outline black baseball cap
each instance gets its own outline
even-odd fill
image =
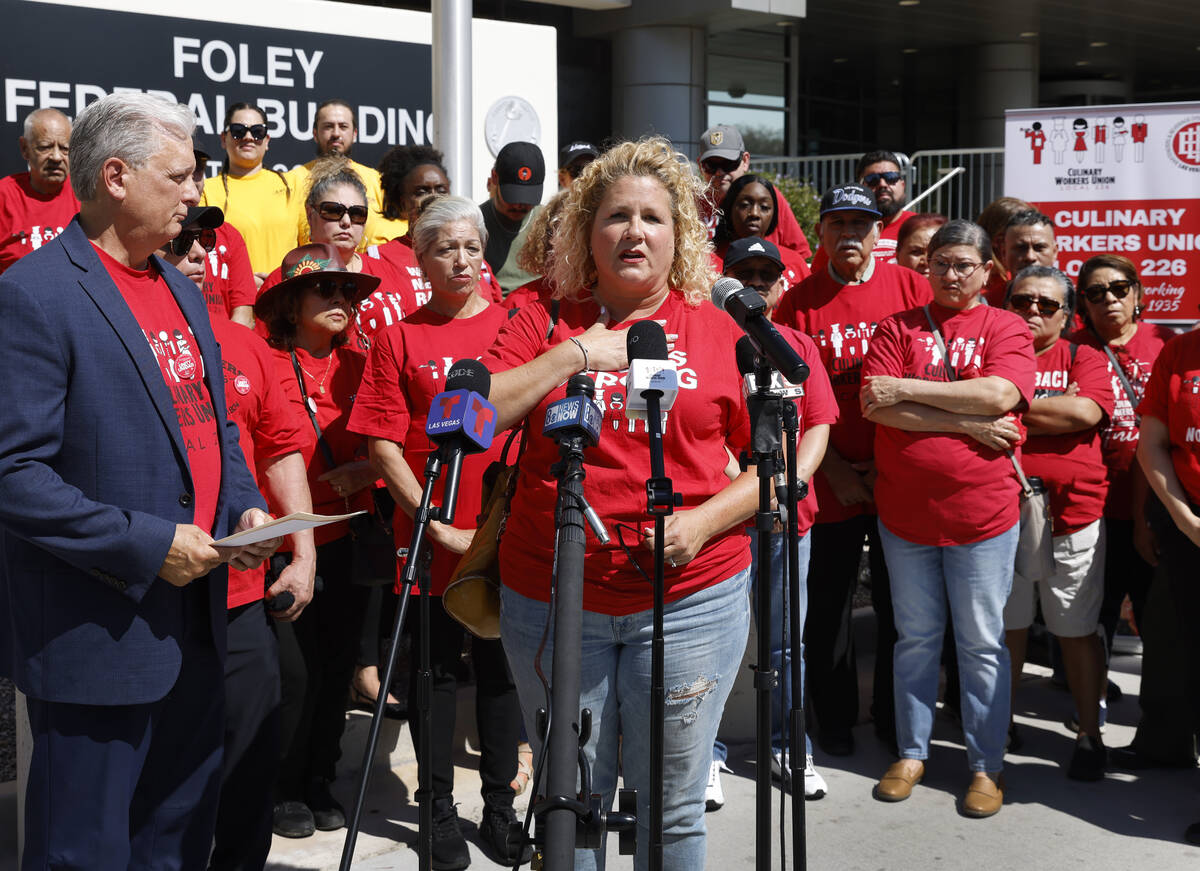
[[[187,214],[182,225],[183,229],[214,229],[224,224],[224,217],[221,209],[214,206],[195,206],[188,208]]]
[[[864,186],[854,183],[849,183],[833,187],[822,196],[820,204],[820,217],[830,212],[846,210],[864,211],[878,218],[882,217],[873,192]]]
[[[741,261],[757,257],[767,258],[781,269],[785,268],[778,249],[773,243],[757,236],[751,236],[735,240],[730,243],[723,261],[723,270],[727,270]]]
[[[560,149],[559,168],[565,168],[575,161],[581,158],[594,159],[600,156],[600,152],[597,146],[587,141],[574,141]]]
[[[193,134],[192,139],[192,147],[194,155],[197,159],[211,160],[213,154],[222,154],[223,152],[221,148],[214,149],[210,146],[206,145],[202,139],[197,135]]]
[[[503,147],[497,156],[494,167],[499,185],[500,194],[504,201],[515,204],[537,205],[541,200],[545,173],[545,165],[541,150],[536,144],[525,142],[511,142]]]

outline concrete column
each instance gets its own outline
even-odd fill
[[[1004,141],[1004,109],[1036,107],[1038,103],[1038,70],[1037,45],[1032,42],[1017,43],[989,44],[968,48],[963,63],[964,80],[960,95],[959,145],[963,147],[1003,146]]]
[[[470,197],[472,189],[472,0],[432,0],[432,79],[435,144],[443,153],[451,181],[452,193]]]
[[[642,26],[620,30],[613,35],[613,125],[615,134],[622,137],[635,138],[652,133],[667,136],[677,148],[694,157],[698,152],[699,138],[707,126],[704,103],[705,95],[705,32],[703,28],[682,26]]]

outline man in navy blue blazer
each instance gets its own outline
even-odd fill
[[[178,234],[188,207],[197,203],[191,137],[194,121],[189,109],[143,94],[112,94],[87,107],[78,117],[71,138],[74,186],[81,212],[63,234],[0,276],[0,550],[0,668],[27,697],[33,744],[26,796],[23,868],[205,868],[209,854],[219,786],[227,562],[243,569],[255,566],[278,546],[278,539],[237,549],[214,547],[214,540],[270,520],[238,445],[237,429],[227,421],[219,351],[198,289],[152,253]]]

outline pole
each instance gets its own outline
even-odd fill
[[[434,139],[444,156],[453,194],[470,197],[472,189],[472,24],[473,0],[432,0],[432,73],[434,128]]]
[[[786,533],[789,589],[790,679],[792,705],[788,723],[788,737],[792,810],[794,869],[803,871],[807,868],[806,847],[806,812],[804,786],[804,773],[806,766],[802,640],[803,626],[800,620],[800,588],[798,504],[807,494],[807,485],[798,482],[796,469],[799,426],[796,404],[786,401],[782,406],[787,479]]]

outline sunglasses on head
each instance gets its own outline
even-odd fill
[[[1091,285],[1081,291],[1088,302],[1095,304],[1103,302],[1107,293],[1111,292],[1114,298],[1119,300],[1125,297],[1136,282],[1125,279],[1112,282],[1106,285],[1100,284]]]
[[[881,172],[877,172],[868,174],[863,178],[863,184],[869,187],[873,187],[879,184],[881,180],[890,185],[895,184],[903,178],[902,173],[895,171]]]
[[[1045,297],[1039,297],[1029,294],[1015,294],[1010,297],[1010,307],[1016,311],[1027,311],[1036,305],[1038,312],[1044,317],[1051,317],[1063,308],[1063,304],[1051,298]]]
[[[183,230],[170,244],[172,253],[176,256],[184,256],[189,252],[194,242],[198,240],[203,248],[207,252],[213,251],[216,245],[216,234],[215,229],[209,228]]]
[[[741,162],[717,157],[705,159],[701,164],[702,169],[709,175],[714,175],[720,172],[727,174],[731,173],[737,169]]]
[[[229,134],[236,140],[242,140],[248,132],[256,142],[261,142],[267,135],[267,129],[266,125],[261,123],[252,125],[248,125],[239,123],[231,123],[228,127]]]
[[[322,201],[317,206],[317,212],[322,219],[329,221],[339,221],[348,213],[352,224],[364,225],[368,217],[368,207],[359,205],[348,206],[338,202]]]

